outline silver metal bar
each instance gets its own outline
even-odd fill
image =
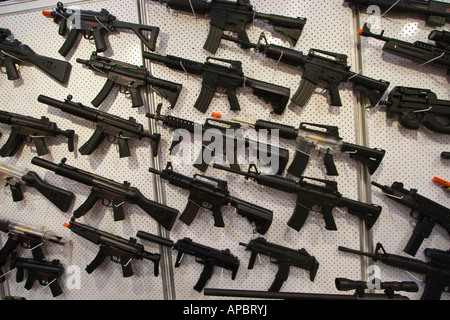
[[[160,264],[163,287],[163,295],[165,300],[175,300],[175,288],[172,259],[172,251],[170,247],[160,246],[161,258]],[[165,190],[160,176],[154,175],[152,182],[154,197],[154,201],[164,204],[166,204]],[[149,93],[147,89],[147,94],[143,97],[146,113],[156,113],[155,92]],[[148,25],[148,22],[146,8],[144,0],[136,0],[140,24]],[[153,157],[150,151],[151,166],[155,169],[160,171],[162,170],[160,154],[159,152],[157,157]],[[151,134],[158,133],[158,127],[156,121],[148,118],[149,129]],[[158,224],[158,235],[165,238],[170,239],[170,232]],[[153,74],[153,65],[147,60],[142,57],[142,65],[145,65],[149,71]],[[144,47],[142,43],[141,47],[141,51],[143,54]]]
[[[367,115],[363,101],[364,97],[361,94],[357,95],[357,102],[355,106],[356,124],[356,143],[363,146],[369,147],[369,139],[367,121]],[[360,201],[367,203],[371,203],[371,178],[367,166],[359,164],[358,177],[358,196]],[[360,26],[360,15],[358,10],[352,10],[353,14],[353,34],[355,46],[355,60],[354,69],[357,72],[362,72],[363,68],[361,41],[361,39],[357,33]],[[360,250],[367,252],[373,252],[373,236],[371,230],[367,230],[365,222],[361,220],[360,227]],[[361,280],[366,281],[368,277],[367,269],[370,264],[369,258],[365,257],[361,257]]]

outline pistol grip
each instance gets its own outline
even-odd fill
[[[130,92],[132,101],[132,106],[133,108],[137,108],[143,106],[144,104],[140,93],[139,88],[130,88]]]
[[[119,154],[120,158],[130,157],[131,155],[131,154],[128,141],[129,138],[127,137],[124,138],[119,136],[117,139],[119,148]]]
[[[288,278],[290,270],[290,267],[288,263],[284,262],[280,262],[278,271],[272,284],[268,291],[274,292],[278,292],[281,288],[284,283]]]
[[[208,281],[212,276],[214,268],[214,264],[212,262],[206,261],[205,261],[203,270],[198,281],[195,285],[194,288],[197,292],[201,292],[205,286]]]
[[[105,29],[103,28],[95,28],[93,32],[94,40],[97,52],[105,52],[107,49],[107,47],[103,33]]]
[[[7,75],[8,80],[15,81],[13,80],[18,80],[20,77],[16,66],[13,58],[9,56],[6,56],[4,59],[4,64],[6,69]]]

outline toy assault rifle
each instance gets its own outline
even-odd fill
[[[334,153],[339,151],[348,153],[350,157],[368,166],[369,173],[372,175],[377,170],[385,155],[385,150],[379,149],[374,149],[345,142],[339,136],[339,128],[336,126],[329,126],[311,123],[301,123],[299,128],[264,120],[257,120],[254,124],[234,119],[234,121],[250,124],[258,131],[263,130],[268,130],[270,134],[273,130],[277,130],[280,137],[291,140],[295,140],[299,139],[299,143],[297,149],[294,160],[288,170],[289,173],[296,177],[301,177],[307,167],[312,151],[317,148],[325,151],[324,162],[328,176],[337,176],[338,172],[333,157]]]
[[[151,146],[154,156],[157,156],[160,139],[160,134],[151,134],[144,128],[142,124],[137,123],[135,119],[131,117],[127,120],[111,114],[92,108],[87,107],[79,103],[72,102],[72,96],[70,95],[63,101],[59,101],[43,95],[38,95],[38,101],[44,104],[57,108],[64,112],[96,123],[96,130],[92,136],[78,151],[83,155],[89,155],[93,153],[105,139],[106,137],[110,136],[118,141],[119,151],[120,158],[131,156],[129,145],[129,140],[133,138],[141,139],[148,138],[151,140]]]
[[[7,141],[0,150],[0,157],[14,157],[24,142],[29,140],[34,142],[38,156],[47,155],[49,152],[45,142],[45,137],[55,137],[59,135],[65,136],[68,140],[68,150],[73,153],[74,149],[74,130],[60,130],[55,122],[51,122],[48,118],[43,116],[39,119],[34,118],[4,111],[0,111],[0,123],[11,125],[11,133]]]
[[[204,208],[212,212],[214,219],[214,227],[225,227],[221,210],[222,207],[229,205],[235,208],[237,213],[247,218],[251,222],[255,223],[257,232],[261,234],[265,234],[271,225],[273,217],[273,212],[264,208],[231,196],[228,187],[227,181],[201,175],[196,175],[192,178],[173,171],[172,165],[170,161],[162,172],[151,168],[148,170],[152,173],[159,175],[171,184],[189,191],[190,193],[187,206],[181,215],[179,219],[186,224],[190,225],[196,217],[200,208]]]
[[[195,122],[171,116],[164,116],[160,115],[160,107],[159,105],[155,114],[146,114],[148,118],[154,119],[173,129],[182,129],[192,133],[200,132],[202,134],[211,129],[220,132],[223,139],[223,145],[225,156],[233,169],[240,170],[238,162],[237,147],[242,140],[246,147],[255,152],[256,155],[260,160],[262,152],[266,152],[273,159],[278,159],[278,169],[277,174],[282,174],[286,167],[289,161],[289,150],[255,141],[241,137],[239,130],[241,127],[238,123],[225,121],[214,119],[207,119],[204,125]],[[210,162],[204,157],[205,151],[209,145],[213,145],[214,141],[202,141],[202,148],[201,153],[195,162],[194,167],[203,172],[207,170]],[[171,153],[179,145],[181,137],[174,137],[172,145],[170,149]],[[235,147],[234,154],[227,153],[226,144],[231,144]],[[228,130],[234,130],[232,135]]]
[[[358,34],[364,37],[374,38],[380,40],[385,41],[385,43],[382,50],[386,52],[424,64],[429,64],[450,71],[450,32],[436,30],[430,33],[429,39],[435,41],[436,45],[431,44],[419,41],[412,43],[396,39],[390,38],[384,36],[384,30],[380,35],[372,33],[367,23],[358,32]]]
[[[304,249],[297,250],[289,248],[269,242],[262,237],[251,240],[248,244],[240,243],[240,245],[246,247],[248,251],[252,251],[249,263],[248,269],[253,269],[258,255],[259,254],[265,255],[269,257],[273,263],[279,265],[279,268],[271,287],[267,290],[273,292],[273,291],[278,292],[289,276],[290,267],[295,267],[310,271],[310,280],[314,281],[317,272],[319,267],[319,262]]]
[[[139,38],[151,51],[155,50],[156,43],[159,32],[159,27],[136,24],[117,20],[115,16],[111,15],[107,10],[103,9],[99,12],[88,10],[70,9],[64,8],[63,3],[58,1],[56,9],[52,11],[44,10],[43,15],[49,18],[53,18],[53,21],[59,25],[58,35],[65,36],[69,29],[69,22],[71,22],[71,27],[66,40],[58,52],[63,56],[67,56],[75,44],[81,33],[84,38],[95,42],[97,52],[103,52],[107,50],[107,45],[104,36],[104,32],[112,33],[117,32],[117,29],[125,29],[133,31]],[[150,39],[147,35],[146,32],[150,32]]]
[[[20,186],[25,186],[34,188],[63,212],[67,212],[69,209],[73,201],[75,196],[73,193],[47,183],[41,179],[37,173],[27,170],[29,169],[20,168],[4,163],[0,163],[0,174],[2,181],[9,185],[12,193],[12,198],[14,202],[22,201],[24,197]]]
[[[147,59],[161,63],[172,69],[178,70],[197,75],[202,76],[202,87],[201,92],[194,106],[200,112],[205,113],[210,105],[217,89],[221,87],[225,89],[231,106],[231,110],[236,111],[241,110],[239,102],[236,95],[236,89],[240,87],[244,87],[253,89],[253,94],[262,99],[273,106],[274,112],[279,115],[283,114],[289,100],[290,94],[290,89],[288,88],[250,78],[244,76],[242,61],[221,59],[213,57],[207,57],[206,63],[202,63],[173,56],[168,55],[164,56],[148,52],[144,52],[143,57]],[[215,64],[213,61],[220,62]]]
[[[368,98],[372,107],[378,103],[388,88],[390,83],[383,80],[376,80],[350,71],[351,67],[348,64],[348,55],[315,49],[311,49],[307,55],[292,49],[268,43],[263,32],[257,44],[239,41],[239,40],[229,36],[224,36],[224,39],[246,45],[262,53],[267,57],[276,61],[282,62],[295,67],[301,66],[304,70],[300,86],[290,101],[303,108],[312,96],[316,87],[321,82],[327,83],[327,89],[329,90],[332,106],[342,106],[341,99],[338,86],[342,83],[351,82],[356,92],[360,92]],[[263,39],[265,43],[261,43]]]
[[[448,292],[448,288],[450,284],[450,251],[445,251],[434,249],[425,249],[425,256],[430,259],[429,263],[418,260],[387,253],[381,243],[378,243],[374,254],[363,252],[339,246],[340,251],[356,254],[372,258],[374,262],[380,261],[384,264],[407,271],[425,275],[425,288],[420,300],[438,300],[441,298],[442,292]]]
[[[10,29],[0,28],[0,67],[5,67],[8,79],[9,80],[18,80],[20,77],[16,65],[22,62],[29,62],[51,77],[55,80],[62,84],[66,84],[70,75],[72,67],[70,63],[43,56],[37,54],[28,46],[15,39],[13,40],[9,39],[11,33]]]
[[[244,290],[221,289],[207,288],[204,289],[204,295],[211,296],[233,297],[246,298],[269,299],[294,300],[320,300],[324,301],[335,300],[342,301],[365,300],[409,300],[409,298],[395,293],[395,291],[416,292],[419,290],[418,285],[414,282],[384,282],[380,283],[380,290],[386,291],[382,294],[378,293],[366,293],[363,291],[367,289],[367,282],[361,281],[357,281],[341,278],[336,278],[335,280],[336,288],[340,291],[348,291],[355,290],[354,295],[325,294],[307,293],[258,291]]]
[[[274,30],[282,33],[292,41],[295,46],[302,32],[307,19],[298,17],[294,18],[271,14],[267,14],[254,11],[252,6],[249,0],[226,1],[222,0],[214,0],[210,1],[204,0],[152,0],[167,4],[169,8],[198,15],[209,15],[211,28],[206,42],[203,48],[211,53],[215,54],[224,35],[224,31],[231,31],[236,33],[241,40],[249,42],[249,39],[245,29],[247,25],[255,20],[259,20],[270,24],[274,26]]]
[[[16,282],[19,283],[23,281],[25,271],[27,271],[27,278],[24,289],[31,290],[36,280],[38,280],[41,285],[50,288],[53,297],[57,297],[63,293],[62,289],[57,280],[64,274],[64,268],[59,260],[47,261],[44,260],[38,261],[31,259],[17,257],[14,252],[11,261],[11,269],[17,269]]]
[[[45,259],[45,256],[42,249],[42,244],[47,243],[54,243],[64,246],[67,240],[48,231],[43,230],[12,220],[0,220],[0,231],[7,233],[8,238],[4,246],[0,251],[0,268],[4,266],[6,263],[9,256],[16,251],[19,244],[24,248],[31,250],[34,261],[41,261]],[[0,283],[5,281],[5,277],[0,275]],[[0,269],[1,275],[5,273]]]
[[[401,125],[407,129],[418,130],[421,125],[434,132],[444,134],[450,134],[450,101],[446,100],[439,100],[436,94],[430,90],[426,89],[422,89],[405,87],[395,87],[390,93],[387,101],[381,101],[380,104],[386,106],[387,110],[387,118],[393,118],[398,115],[398,119]]]
[[[393,12],[408,13],[421,15],[425,15],[427,19],[427,24],[431,26],[444,26],[446,22],[450,22],[450,4],[446,2],[431,0],[399,0],[401,1],[393,0],[346,0],[344,1],[355,6],[359,9],[362,7],[377,6],[385,10],[388,10]]]
[[[438,224],[442,226],[450,235],[450,209],[431,200],[419,194],[416,189],[408,190],[404,188],[404,184],[400,182],[394,182],[391,187],[381,185],[375,182],[372,182],[373,185],[380,189],[391,199],[411,209],[411,217],[412,217],[418,220],[417,224],[404,250],[409,255],[415,256],[424,239],[429,237],[435,225]]]
[[[120,91],[124,93],[130,92],[132,103],[133,108],[144,106],[140,92],[141,87],[149,86],[159,95],[170,103],[170,108],[174,107],[177,101],[183,85],[152,77],[147,69],[143,65],[141,67],[100,56],[95,52],[91,55],[90,60],[76,59],[78,63],[88,66],[91,70],[98,71],[106,75],[108,79],[102,90],[92,102],[93,107],[99,107],[109,95],[116,84],[125,89]]]
[[[232,255],[229,249],[221,250],[206,246],[205,245],[193,242],[190,238],[179,239],[175,244],[171,241],[150,234],[140,230],[137,235],[139,238],[157,243],[168,247],[172,247],[178,252],[175,264],[176,268],[180,267],[182,259],[185,254],[191,255],[195,257],[195,261],[204,265],[204,267],[199,279],[193,289],[200,293],[214,273],[214,267],[220,267],[232,271],[232,280],[235,279],[240,264],[239,260],[236,256]]]
[[[154,275],[156,278],[159,274],[159,269],[160,255],[147,252],[142,244],[137,243],[136,238],[131,238],[128,240],[120,237],[77,222],[73,218],[69,224],[64,224],[65,227],[69,228],[72,232],[93,243],[100,246],[100,250],[94,260],[86,267],[86,271],[90,274],[100,266],[108,256],[111,257],[111,261],[121,264],[122,267],[123,277],[130,277],[134,275],[134,273],[131,262],[132,259],[144,260],[145,259],[154,263]]]
[[[214,168],[241,175],[256,182],[261,185],[281,191],[297,195],[296,207],[294,212],[287,224],[295,230],[300,231],[306,221],[310,211],[318,211],[323,215],[326,230],[338,230],[332,214],[333,208],[338,207],[346,207],[349,214],[355,215],[366,222],[368,230],[374,225],[382,211],[382,207],[345,198],[338,191],[338,187],[336,182],[332,181],[303,177],[298,181],[284,177],[272,175],[264,175],[259,173],[255,165],[251,165],[247,173],[235,170],[216,164],[214,164]],[[310,180],[313,182],[309,182],[305,180]],[[318,181],[319,184],[313,183]]]
[[[131,187],[130,183],[126,181],[122,184],[114,181],[70,166],[65,163],[67,159],[63,159],[59,165],[40,158],[34,157],[31,163],[35,165],[57,173],[56,174],[92,187],[91,193],[86,200],[78,209],[74,211],[73,215],[76,219],[84,215],[91,210],[98,200],[102,200],[102,204],[113,208],[115,221],[125,220],[123,205],[126,203],[137,205],[165,228],[169,230],[173,227],[178,211],[169,207],[148,199],[135,187]]]

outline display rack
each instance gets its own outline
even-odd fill
[[[187,205],[189,193],[150,174],[149,167],[163,169],[170,160],[174,165],[174,170],[188,176],[200,173],[189,163],[181,163],[179,157],[169,155],[173,131],[145,117],[146,112],[154,111],[161,101],[164,105],[162,113],[203,123],[212,111],[222,114],[224,119],[238,118],[249,122],[264,119],[298,127],[301,121],[338,126],[340,135],[346,141],[386,150],[386,155],[380,167],[373,176],[368,175],[366,169],[343,153],[335,156],[339,177],[327,177],[320,155],[314,154],[304,176],[337,181],[342,196],[383,206],[382,214],[372,230],[366,230],[358,218],[347,213],[345,209],[333,211],[338,231],[325,231],[323,216],[312,212],[300,233],[285,224],[294,211],[296,196],[265,188],[237,176],[209,168],[206,175],[227,180],[232,195],[274,211],[273,222],[264,239],[294,249],[305,249],[321,263],[315,281],[310,281],[308,272],[293,267],[281,291],[338,294],[334,280],[338,277],[360,280],[371,276],[366,269],[372,262],[338,251],[339,246],[368,250],[377,242],[382,243],[388,252],[407,256],[402,251],[415,225],[408,209],[396,204],[370,185],[371,180],[387,185],[400,180],[408,188],[416,188],[423,195],[445,206],[450,206],[448,194],[432,182],[434,175],[449,179],[449,164],[439,158],[450,142],[450,137],[429,132],[425,129],[410,131],[387,119],[381,105],[368,110],[366,101],[353,92],[351,84],[339,86],[343,107],[330,107],[327,91],[318,87],[305,109],[291,104],[281,116],[273,114],[270,105],[257,98],[248,88],[237,91],[242,110],[238,112],[231,111],[226,95],[216,95],[207,113],[203,114],[192,108],[201,90],[201,79],[142,59],[143,46],[134,34],[122,31],[108,36],[109,49],[103,55],[120,61],[147,66],[155,77],[183,84],[183,90],[173,111],[156,93],[149,91],[145,96],[145,107],[133,109],[129,97],[115,89],[99,109],[126,118],[133,117],[152,131],[162,134],[159,156],[153,159],[148,141],[132,141],[132,157],[120,159],[117,146],[106,142],[90,156],[82,156],[77,150],[93,133],[95,126],[40,103],[36,100],[40,93],[62,101],[70,94],[74,100],[88,106],[104,85],[106,78],[83,67],[75,59],[88,59],[96,46],[82,39],[67,58],[73,68],[68,85],[61,86],[32,66],[20,67],[20,80],[8,81],[5,74],[0,78],[2,110],[38,117],[45,115],[64,129],[74,129],[78,136],[74,153],[69,153],[63,137],[49,140],[50,154],[42,157],[55,163],[66,157],[68,164],[117,181],[128,181],[149,198],[166,204],[182,212]],[[7,187],[0,195],[3,206],[0,217],[43,227],[70,240],[64,249],[50,245],[44,247],[47,259],[60,259],[67,269],[61,281],[64,293],[56,300],[159,300],[166,299],[189,300],[215,300],[192,289],[204,268],[191,256],[185,256],[180,267],[174,267],[177,251],[139,240],[148,251],[162,253],[161,275],[154,278],[152,263],[145,261],[133,261],[135,276],[123,279],[120,266],[108,261],[90,275],[84,269],[94,258],[99,248],[62,227],[71,219],[71,212],[83,203],[89,194],[89,188],[32,165],[29,161],[38,154],[29,144],[15,157],[0,161],[34,170],[48,182],[74,192],[77,198],[69,213],[61,213],[32,188],[25,189],[25,201],[14,203]],[[257,11],[281,15],[307,17],[307,23],[295,49],[305,53],[314,48],[348,55],[352,70],[373,78],[389,81],[390,87],[407,86],[432,89],[441,99],[450,99],[446,74],[430,66],[422,66],[381,52],[382,42],[358,38],[356,32],[370,16],[354,12],[339,0],[320,2],[251,0]],[[229,207],[223,209],[225,228],[215,228],[211,213],[201,210],[190,227],[177,220],[172,230],[168,232],[136,206],[125,206],[126,220],[114,223],[111,209],[100,204],[79,221],[125,238],[134,237],[139,230],[167,237],[174,241],[187,237],[196,242],[219,249],[228,249],[240,259],[240,267],[235,280],[231,280],[231,272],[217,268],[206,287],[249,290],[268,290],[279,267],[262,255],[253,270],[247,270],[251,253],[238,244],[260,236],[254,232],[255,227]],[[210,27],[208,19],[167,9],[166,5],[153,1],[78,1],[69,6],[97,11],[104,7],[120,20],[158,26],[160,31],[155,52],[203,62],[211,55],[202,49]],[[42,5],[19,12],[2,13],[0,26],[11,30],[15,37],[43,55],[60,59],[58,51],[64,40],[57,32],[59,26],[42,16]],[[291,88],[292,95],[301,83],[302,71],[271,60],[251,50],[244,50],[234,43],[223,41],[215,57],[242,61],[245,76]],[[381,27],[390,36],[410,41],[425,40],[432,29],[422,21],[392,13],[381,18]],[[15,281],[13,270],[7,277],[4,294],[31,299],[53,299],[49,289],[37,286],[29,291]],[[417,281],[421,290],[417,293],[405,293],[410,299],[419,299],[424,287],[423,277],[379,264],[382,281]],[[423,250],[430,247],[448,251],[449,236],[442,227],[436,225],[430,238],[425,240],[415,258],[425,260]],[[271,44],[291,45],[264,23],[255,22],[247,29],[250,40],[255,43],[263,31]],[[297,143],[280,139],[280,146],[289,149],[292,158]],[[9,126],[0,124],[2,145],[9,135]],[[73,286],[77,272],[80,276],[80,288]],[[1,233],[1,243],[6,242],[6,235]],[[245,171],[249,163],[240,165]]]

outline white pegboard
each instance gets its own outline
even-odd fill
[[[315,282],[310,282],[308,272],[293,268],[281,291],[328,293],[339,293],[333,284],[336,276],[360,280],[360,260],[353,256],[338,252],[338,245],[358,249],[360,240],[358,218],[334,209],[333,213],[338,229],[334,232],[325,230],[322,215],[311,213],[303,229],[298,233],[286,225],[295,207],[296,196],[265,188],[236,176],[209,168],[206,174],[228,180],[231,194],[242,199],[273,210],[275,218],[265,238],[269,241],[295,249],[304,248],[320,262]],[[71,216],[59,212],[36,192],[28,188],[23,203],[13,203],[7,190],[0,197],[5,206],[0,216],[47,228],[72,240],[72,249],[62,252],[60,248],[46,246],[49,258],[60,258],[66,265],[80,265],[82,278],[81,290],[64,290],[64,296],[57,299],[163,299],[161,278],[152,277],[153,264],[147,262],[134,262],[135,276],[128,279],[122,278],[120,266],[108,262],[89,276],[83,269],[96,255],[98,247],[73,234],[62,226]],[[155,63],[153,76],[183,84],[183,91],[171,115],[203,123],[210,112],[220,112],[226,119],[237,118],[252,121],[263,119],[296,126],[302,121],[338,126],[345,141],[355,143],[358,131],[355,110],[355,98],[350,85],[340,85],[343,108],[329,107],[328,94],[319,87],[304,110],[291,104],[282,116],[271,115],[271,107],[252,94],[251,90],[238,90],[238,98],[243,109],[239,112],[230,111],[226,96],[216,95],[206,115],[192,108],[201,90],[201,80]],[[372,179],[380,183],[389,184],[401,177],[408,188],[415,187],[422,193],[445,205],[449,199],[439,188],[432,184],[430,174],[446,177],[449,166],[437,159],[443,146],[448,145],[448,138],[436,138],[423,130],[415,134],[397,127],[397,122],[387,127],[384,113],[370,111],[369,118],[370,147],[387,149],[388,154]],[[12,94],[0,97],[2,109],[38,117],[46,114],[63,129],[73,128],[78,134],[77,149],[91,136],[94,125],[36,102],[40,93],[62,101],[70,93],[75,100],[89,106],[107,79],[75,63],[76,58],[88,59],[95,46],[82,39],[76,50],[67,58],[74,65],[69,84],[62,87],[35,68],[25,66],[21,68],[21,80],[12,82],[0,77],[1,90]],[[235,282],[231,280],[231,272],[217,269],[206,287],[257,290],[267,290],[275,276],[277,267],[263,256],[252,271],[247,269],[250,254],[239,242],[247,243],[257,235],[253,233],[254,226],[230,208],[224,208],[225,229],[214,228],[212,214],[202,210],[190,227],[177,220],[170,236],[173,241],[187,237],[197,242],[219,249],[229,248],[241,263]],[[352,12],[338,0],[316,3],[303,0],[293,1],[252,0],[257,11],[282,15],[306,17],[308,21],[295,49],[307,53],[310,47],[349,55],[349,61],[355,61],[354,50]],[[51,152],[45,159],[56,162],[67,156],[68,164],[119,181],[128,180],[150,198],[153,194],[151,176],[148,172],[150,152],[148,141],[131,142],[132,158],[119,159],[117,148],[106,143],[90,157],[68,153],[64,138],[48,141]],[[161,27],[156,52],[163,55],[168,54],[201,62],[209,55],[202,49],[209,30],[209,19],[171,11],[154,1],[145,1],[149,24]],[[381,43],[376,42],[373,49],[364,46],[364,76],[391,81],[391,85],[423,86],[434,90],[441,99],[449,99],[448,84],[442,75],[437,78],[410,68],[381,60]],[[45,56],[60,58],[58,51],[64,40],[57,33],[57,25],[42,16],[39,11],[0,16],[1,26],[11,28],[15,37]],[[215,57],[242,60],[245,76],[292,88],[293,95],[300,83],[302,70],[283,65],[229,42],[222,43]],[[374,228],[374,241],[381,241],[389,252],[400,254],[412,228],[405,208],[400,208],[374,190],[372,203],[384,206],[381,217]],[[137,207],[127,206],[125,222],[113,222],[110,210],[99,205],[80,221],[126,238],[133,236],[140,230],[156,233],[156,223]],[[341,194],[351,199],[358,200],[357,171],[359,166],[345,154],[335,156],[340,176],[334,178],[326,177],[321,158],[317,155],[311,161],[304,175],[338,181]],[[173,269],[177,299],[214,299],[192,290],[203,268],[190,256],[185,256],[181,266]],[[90,193],[88,188],[29,164],[36,151],[26,147],[21,153],[7,162],[34,169],[49,182],[73,191],[77,196],[74,208],[78,207]],[[107,37],[112,47],[104,54],[116,60],[141,64],[139,39],[127,31]],[[78,7],[98,11],[105,7],[120,20],[137,22],[135,2],[109,0],[84,2]],[[130,100],[115,90],[100,109],[126,118],[132,116],[142,123],[147,123],[143,109],[132,109]],[[289,46],[281,35],[271,33],[271,28],[262,23],[255,23],[248,28],[249,40],[256,42],[261,32],[266,32],[269,42]],[[8,286],[12,295],[24,296],[30,299],[52,299],[48,289],[27,291],[10,276]],[[182,212],[187,203],[188,193],[165,183],[167,204]],[[169,160],[168,152],[173,130],[161,127],[162,140],[161,149],[163,167]],[[429,241],[443,250],[448,246],[448,236],[437,227]],[[409,275],[383,267],[383,281],[411,280]],[[174,170],[189,176],[199,172],[190,165],[176,165]],[[296,146],[294,142],[280,140],[280,145],[291,150],[291,160]],[[0,143],[4,143],[9,132],[8,126],[0,125],[3,136]],[[386,26],[387,34],[395,38],[397,29]],[[158,248],[145,242],[146,248],[155,253]],[[415,161],[405,170],[407,158]],[[172,262],[178,253],[173,251]],[[405,294],[416,299],[416,294]]]
[[[63,86],[49,78],[36,68],[29,66],[20,67],[20,80],[11,82],[2,74],[0,85],[5,93],[0,100],[2,110],[38,117],[45,115],[57,123],[61,129],[74,129],[77,135],[74,154],[68,153],[65,138],[47,139],[51,154],[42,157],[57,164],[63,157],[67,157],[67,164],[119,182],[128,181],[151,200],[153,192],[148,173],[151,152],[148,140],[130,140],[131,157],[120,159],[117,145],[106,141],[90,156],[83,156],[76,150],[88,140],[95,130],[95,124],[75,117],[38,102],[37,97],[41,94],[62,101],[71,93],[74,101],[92,107],[90,102],[100,91],[107,79],[77,63],[76,58],[88,59],[96,47],[82,38],[67,59],[73,67],[68,85]],[[79,300],[84,299],[132,299],[163,299],[161,276],[157,278],[153,276],[153,262],[136,260],[132,262],[135,274],[132,278],[123,278],[120,265],[108,260],[90,275],[84,269],[95,257],[100,247],[76,235],[62,225],[70,221],[71,213],[85,201],[90,192],[90,187],[74,182],[31,164],[31,159],[38,154],[27,145],[16,157],[2,160],[15,165],[26,167],[35,171],[48,182],[74,192],[77,198],[69,213],[62,213],[32,188],[26,189],[24,202],[13,203],[8,188],[1,193],[2,210],[1,217],[48,229],[71,240],[71,247],[64,251],[51,245],[44,247],[49,259],[59,258],[66,268],[73,265],[81,269],[81,288],[69,290],[65,284],[69,279],[69,273],[64,274],[61,283],[65,294],[55,299]],[[63,60],[58,51],[65,39],[58,35],[58,26],[50,19],[45,18],[40,10],[0,16],[1,25],[11,29],[14,36],[40,54]],[[99,203],[85,216],[78,221],[124,238],[135,237],[138,230],[156,233],[156,222],[137,206],[125,205],[126,221],[114,223],[111,209],[104,207]],[[117,60],[140,65],[140,40],[132,33],[124,31],[106,36],[110,49],[103,54]],[[115,88],[100,109],[127,119],[131,116],[146,127],[147,122],[143,108],[132,109],[130,99]],[[88,10],[100,11],[102,7],[107,9],[121,21],[138,22],[135,3],[126,1],[90,1],[72,6]],[[30,291],[23,289],[24,283],[16,284],[14,271],[8,277],[8,287],[11,295],[25,297],[29,299],[52,299],[50,289],[37,287]],[[2,137],[0,143],[5,143],[11,128],[1,124]],[[159,252],[159,247],[147,244],[146,249],[151,252]],[[1,234],[2,243],[7,239]]]

